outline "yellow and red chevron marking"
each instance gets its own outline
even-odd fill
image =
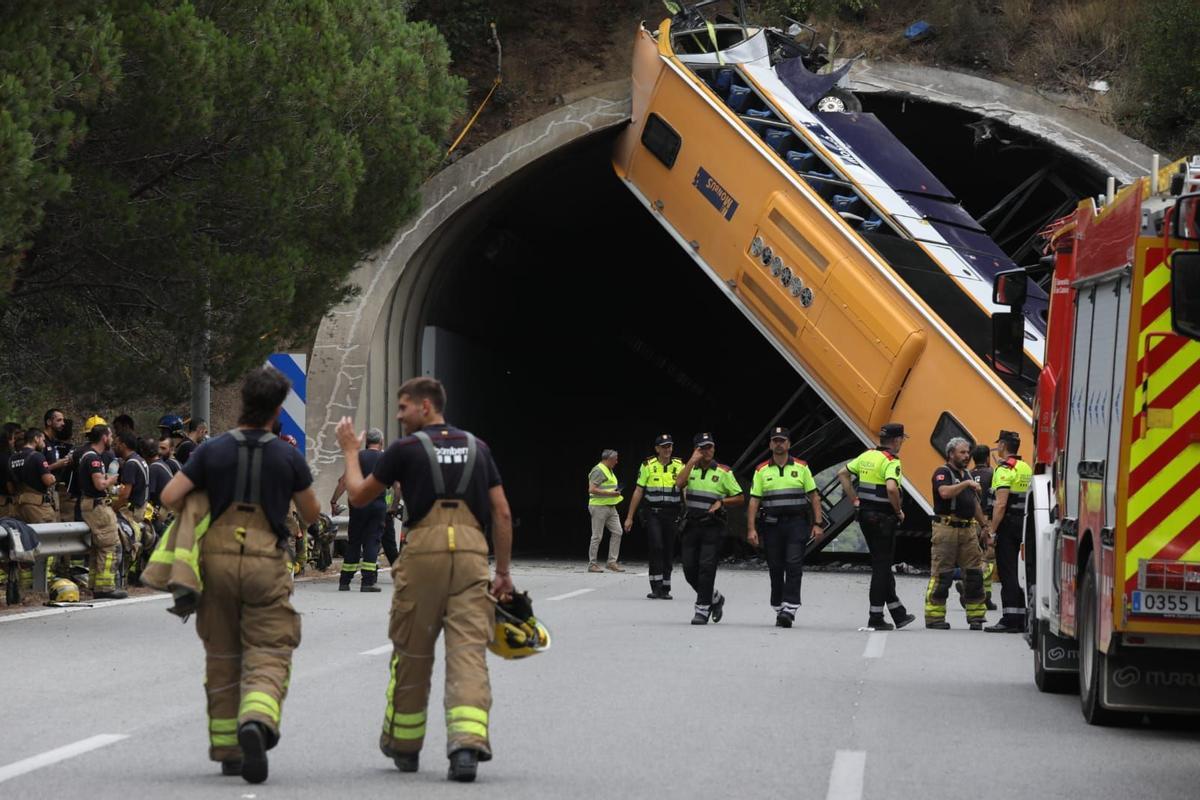
[[[1200,343],[1172,333],[1170,269],[1164,262],[1165,249],[1150,244],[1153,240],[1141,239],[1138,245],[1138,261],[1146,265],[1140,288],[1141,311],[1137,337],[1138,359],[1130,413],[1134,415],[1128,465],[1124,577],[1126,590],[1135,589],[1141,560],[1200,561]]]

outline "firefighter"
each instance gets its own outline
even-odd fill
[[[998,436],[997,465],[993,473],[992,484],[994,503],[991,524],[994,537],[997,570],[1001,585],[1002,617],[998,623],[985,629],[988,633],[1017,633],[1025,631],[1026,617],[1025,595],[1018,578],[1018,561],[1021,547],[1026,499],[1032,480],[1032,468],[1019,456],[1020,436],[1017,432],[1002,430]]]
[[[683,490],[684,515],[682,533],[682,558],[685,578],[697,594],[692,625],[706,625],[710,619],[716,624],[721,621],[726,598],[714,587],[725,524],[727,509],[741,505],[746,501],[741,487],[729,467],[715,461],[715,443],[711,433],[704,432],[694,436],[694,452],[677,477],[675,486]]]
[[[381,592],[377,585],[378,557],[387,516],[387,501],[382,495],[363,507],[351,506],[349,512],[348,539],[339,582],[339,591],[349,591],[355,573],[361,570],[362,576],[360,592]],[[383,432],[377,428],[370,428],[365,435],[365,448],[358,452],[357,457],[362,475],[373,474],[376,466],[383,453]],[[331,509],[336,514],[339,499],[345,490],[344,474],[339,480],[330,502]]]
[[[116,435],[115,452],[120,460],[118,492],[112,507],[129,524],[131,540],[126,549],[127,555],[126,574],[132,577],[140,572],[140,560],[143,554],[147,554],[153,550],[153,534],[147,532],[145,524],[149,489],[149,466],[138,451],[140,442],[135,434],[128,430],[123,430]]]
[[[657,436],[654,443],[655,455],[646,459],[640,466],[636,485],[624,523],[625,533],[630,532],[636,514],[640,510],[639,520],[647,535],[650,591],[646,596],[650,599],[672,599],[670,592],[675,539],[675,527],[681,504],[681,492],[675,482],[683,466],[683,461],[673,457],[673,438],[665,433]]]
[[[109,490],[118,480],[118,475],[108,473],[103,455],[111,449],[112,432],[106,424],[96,422],[94,417],[89,423],[87,434],[88,447],[79,455],[78,464],[72,485],[78,490],[77,516],[89,525],[91,541],[89,553],[88,582],[94,597],[117,599],[127,597],[126,592],[118,587],[118,573],[120,565],[119,536],[116,517],[111,505]]]
[[[35,427],[25,431],[24,447],[10,455],[9,469],[15,480],[17,510],[20,518],[28,524],[56,522],[58,518],[57,495],[55,488],[56,479],[43,452],[45,443],[44,433]]]
[[[993,472],[990,461],[991,450],[985,443],[974,447],[972,451],[973,467],[970,472],[972,478],[980,487],[980,506],[989,528],[994,506],[994,498],[991,487]],[[981,529],[980,537],[983,548],[983,582],[986,608],[990,611],[997,610],[992,598],[992,588],[996,566],[996,555],[994,543],[987,531]]]
[[[52,408],[44,413],[44,425],[45,445],[44,454],[56,478],[57,507],[60,521],[74,521],[74,502],[67,491],[72,470],[71,457],[72,448],[67,439],[71,429],[61,409]],[[62,558],[61,563],[66,564],[70,559]]]
[[[399,481],[411,521],[405,546],[393,568],[394,588],[389,631],[394,647],[380,749],[403,772],[417,772],[424,735],[436,639],[445,628],[445,713],[450,781],[474,781],[478,762],[492,759],[488,728],[492,698],[485,655],[496,622],[495,605],[489,594],[488,545],[482,530],[490,517],[495,555],[495,575],[490,582],[491,594],[502,603],[511,600],[513,588],[510,572],[512,517],[498,470],[487,445],[470,433],[447,424],[443,416],[446,396],[442,383],[428,376],[407,380],[398,390],[398,419],[405,435],[387,448],[371,475],[363,477],[357,456],[359,441],[351,419],[343,417],[336,430],[345,461],[345,482],[351,505],[364,506]]]
[[[880,445],[859,455],[840,469],[837,475],[846,495],[858,511],[858,520],[871,553],[872,571],[869,593],[870,608],[867,627],[880,632],[904,627],[915,620],[915,616],[908,613],[895,591],[895,580],[892,570],[896,527],[904,521],[900,485],[902,474],[899,453],[906,436],[902,423],[887,423],[880,429]],[[891,614],[894,625],[884,620],[885,605]],[[856,492],[850,478],[852,473],[858,477],[859,486]]]
[[[946,630],[952,626],[946,621],[946,603],[956,567],[963,570],[962,599],[970,630],[981,630],[986,619],[986,607],[983,594],[982,554],[976,522],[981,528],[987,526],[979,501],[980,487],[967,470],[971,444],[964,438],[954,437],[946,444],[946,463],[934,471],[932,478],[933,509],[930,577],[925,600],[925,628]]]
[[[787,428],[777,427],[770,432],[769,444],[772,457],[755,468],[747,515],[749,544],[757,547],[761,541],[767,560],[771,586],[770,603],[776,615],[776,627],[791,628],[801,603],[801,584],[806,545],[813,538],[820,536],[824,525],[819,493],[807,463],[790,455],[790,436]]]
[[[282,704],[287,692],[293,652],[300,642],[301,622],[289,599],[293,589],[287,546],[289,534],[285,519],[293,501],[306,523],[316,520],[320,510],[304,456],[271,433],[292,384],[272,366],[252,370],[242,383],[238,427],[210,440],[192,452],[187,464],[162,491],[162,503],[179,514],[190,491],[207,491],[211,521],[199,545],[199,566],[203,587],[198,606],[196,628],[206,650],[206,688],[211,760],[221,762],[223,775],[241,774],[248,783],[260,783],[268,777],[267,751],[279,743]]]

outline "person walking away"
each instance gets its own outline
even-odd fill
[[[378,557],[387,514],[386,499],[381,495],[364,507],[351,506],[349,510],[348,541],[339,580],[339,591],[349,591],[356,572],[361,571],[362,576],[360,592],[378,592],[382,590],[377,586]],[[365,448],[357,453],[361,474],[368,475],[373,473],[383,453],[383,432],[377,428],[370,428],[365,435]],[[330,501],[331,509],[337,509],[338,501],[345,490],[345,477],[343,473]]]
[[[682,493],[675,482],[683,466],[682,460],[672,457],[673,441],[670,435],[664,433],[655,438],[655,455],[648,458],[641,464],[637,481],[624,522],[624,533],[630,533],[636,513],[641,512],[639,519],[647,537],[649,563],[650,599],[673,599],[670,593],[675,539],[676,520],[680,513]]]
[[[722,618],[726,598],[714,587],[728,508],[736,507],[746,502],[741,487],[729,467],[715,461],[715,441],[709,432],[694,436],[694,452],[677,477],[675,485],[683,491],[684,514],[682,538],[682,559],[685,578],[696,593],[692,625],[705,625],[710,620],[717,624]]]
[[[268,751],[279,743],[282,708],[291,674],[292,655],[301,638],[300,620],[289,599],[293,589],[287,546],[289,534],[285,519],[293,501],[306,525],[316,520],[321,508],[312,487],[312,476],[302,454],[271,433],[292,384],[272,366],[253,369],[243,381],[238,426],[194,450],[185,468],[161,491],[164,505],[179,513],[189,492],[206,491],[210,502],[209,524],[200,541],[199,566],[203,587],[197,610],[196,629],[206,651],[206,689],[211,759],[221,763],[223,775],[241,775],[248,783],[261,783],[268,778]]]
[[[806,546],[811,539],[821,535],[824,524],[819,492],[807,463],[790,455],[791,442],[788,428],[776,427],[770,433],[769,444],[772,456],[756,468],[753,478],[747,515],[749,544],[756,547],[761,543],[766,555],[770,580],[770,604],[776,615],[776,627],[791,628],[801,603],[801,583]]]
[[[993,472],[992,489],[994,504],[991,528],[994,533],[997,570],[1001,584],[1002,617],[998,623],[984,630],[996,633],[1019,633],[1026,629],[1026,595],[1019,582],[1019,561],[1027,496],[1032,480],[1032,467],[1019,456],[1021,440],[1018,432],[1002,430],[998,438],[998,464]]]
[[[888,423],[881,427],[879,446],[863,453],[838,470],[837,476],[845,494],[858,510],[858,520],[870,551],[872,568],[869,596],[869,615],[867,627],[877,631],[885,631],[904,627],[915,620],[896,595],[893,569],[896,527],[904,521],[900,485],[902,471],[899,453],[904,441],[908,438],[901,423]],[[891,614],[894,624],[886,622],[884,618],[885,606]],[[851,474],[857,475],[859,486],[856,491],[850,479]]]
[[[605,529],[609,534],[607,569],[616,572],[625,572],[618,562],[622,533],[622,527],[616,507],[623,499],[618,482],[612,470],[617,465],[619,457],[617,450],[606,449],[602,452],[600,462],[590,471],[588,480],[589,510],[591,521],[591,537],[589,549],[589,572],[599,573],[603,571],[597,563],[599,548]]]
[[[953,437],[946,444],[946,463],[934,471],[932,477],[933,511],[931,545],[931,571],[925,599],[925,624],[928,629],[948,630],[951,626],[946,619],[946,603],[956,568],[961,568],[963,575],[962,598],[970,630],[981,630],[986,619],[986,606],[983,594],[982,551],[979,542],[979,529],[987,526],[979,502],[980,487],[967,470],[970,454],[970,444],[965,438]]]
[[[353,505],[364,506],[398,482],[403,486],[411,523],[405,546],[393,568],[394,590],[389,629],[394,646],[380,749],[403,772],[416,772],[424,739],[435,643],[445,631],[445,714],[450,781],[474,781],[478,762],[492,759],[489,719],[492,698],[485,654],[496,623],[495,601],[510,602],[513,591],[511,575],[512,516],[498,470],[487,445],[467,431],[449,425],[442,416],[447,397],[440,381],[422,376],[405,382],[398,390],[397,417],[405,435],[387,448],[372,474],[364,477],[356,457],[360,443],[351,419],[343,417],[335,430],[344,456],[347,493]],[[484,524],[490,516],[495,557],[495,577],[490,582]]]
[[[106,424],[93,421],[99,418],[95,417],[89,420],[87,435],[88,446],[77,459],[78,466],[72,484],[79,492],[77,512],[81,520],[89,524],[91,543],[89,550],[88,578],[89,586],[95,598],[121,599],[127,596],[126,592],[118,587],[118,576],[120,569],[119,537],[116,516],[111,504],[109,491],[120,476],[108,472],[103,454],[111,450],[112,432]]]

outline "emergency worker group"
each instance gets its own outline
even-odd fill
[[[945,463],[930,476],[934,501],[931,542],[931,573],[924,597],[925,628],[948,631],[947,604],[951,588],[956,589],[969,629],[998,633],[1017,633],[1025,631],[1025,596],[1017,575],[1026,497],[1032,480],[1032,467],[1020,457],[1020,435],[1001,429],[993,449],[955,436],[944,445]],[[624,495],[615,472],[620,454],[608,448],[588,475],[588,509],[592,521],[588,571],[603,572],[596,558],[606,530],[610,533],[607,570],[622,572],[618,559],[622,535],[631,533],[637,521],[645,534],[649,559],[649,600],[672,599],[672,576],[677,541],[685,580],[696,594],[691,625],[721,622],[727,598],[715,586],[730,510],[747,503],[746,493],[730,467],[716,460],[714,435],[705,431],[694,436],[692,456],[685,462],[674,456],[674,438],[666,432],[654,438],[654,454],[641,462],[623,525],[616,523]],[[769,457],[753,469],[746,513],[746,543],[764,554],[769,576],[769,605],[777,627],[791,628],[799,614],[804,560],[808,548],[827,533],[822,500],[809,465],[794,455],[788,428],[774,427],[768,434]],[[850,500],[870,554],[871,569],[866,630],[885,631],[905,627],[916,620],[897,595],[893,566],[897,531],[904,522],[901,450],[908,437],[901,422],[882,425],[878,444],[848,462],[836,472],[843,494]],[[1001,619],[985,628],[987,611],[997,609],[992,600],[992,584],[997,577],[1001,584]]]

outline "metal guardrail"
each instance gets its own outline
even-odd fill
[[[46,593],[48,587],[47,566],[47,559],[51,557],[87,555],[90,547],[90,528],[86,522],[37,523],[29,525],[37,534],[39,542],[33,567],[33,591]],[[345,541],[348,537],[347,529],[349,518],[346,514],[330,518],[337,530],[335,540]],[[0,545],[9,538],[9,530],[0,526]]]

